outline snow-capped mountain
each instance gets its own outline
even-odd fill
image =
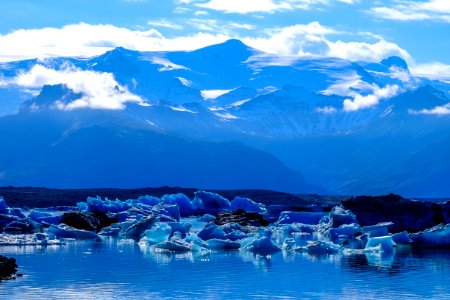
[[[378,63],[353,62],[335,58],[311,57],[284,57],[268,54],[249,47],[236,39],[194,51],[170,52],[140,52],[117,48],[92,59],[59,58],[0,63],[0,127],[5,144],[0,151],[0,183],[66,186],[84,186],[195,185],[201,187],[233,188],[254,187],[300,192],[319,191],[312,186],[323,186],[322,192],[352,194],[397,192],[412,196],[441,196],[450,194],[450,160],[446,158],[450,145],[450,84],[413,76],[406,63],[401,57],[390,57]],[[95,166],[90,172],[103,174],[103,181],[87,175],[89,166]],[[107,176],[115,163],[125,172]],[[291,170],[301,171],[310,185],[305,183],[300,173]],[[63,165],[71,165],[67,174]],[[201,176],[197,172],[209,173]],[[35,135],[26,134],[35,131]]]

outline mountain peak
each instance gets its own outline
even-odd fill
[[[381,61],[380,64],[390,68],[391,67],[396,67],[400,69],[407,70],[409,70],[406,62],[403,58],[396,56],[391,56]]]

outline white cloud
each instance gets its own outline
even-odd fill
[[[301,56],[308,55],[331,56],[353,60],[378,61],[392,55],[399,55],[410,61],[408,53],[395,44],[384,40],[379,40],[373,43],[334,41],[334,37],[342,33],[316,22],[266,30],[261,33],[259,37],[234,33],[233,28],[239,31],[243,29],[253,29],[253,25],[233,22],[221,22],[211,19],[190,19],[191,26],[196,26],[200,32],[190,35],[167,38],[154,29],[144,31],[122,28],[111,25],[101,25],[79,24],[69,25],[59,28],[48,28],[28,30],[18,30],[6,35],[0,35],[0,61],[8,61],[39,57],[62,56],[89,57],[102,54],[118,45],[131,50],[150,51],[193,50],[213,44],[221,43],[231,38],[240,38],[248,45],[266,52],[275,54]]]
[[[425,109],[417,111],[413,110],[408,110],[410,114],[417,115],[435,115],[439,116],[450,115],[450,103],[443,106],[438,106],[432,109]]]
[[[342,33],[322,25],[318,22],[312,22],[310,23],[291,26],[269,31],[267,37],[253,38],[244,38],[244,42],[258,49],[271,53],[285,55],[293,55],[306,56],[315,55],[341,58],[356,61],[358,60],[372,62],[378,62],[384,58],[395,55],[403,57],[408,61],[412,61],[410,55],[404,50],[396,44],[381,39],[373,43],[363,42],[353,42],[333,41],[329,36],[336,36]]]
[[[424,77],[435,79],[448,80],[450,80],[450,65],[437,62],[431,62],[433,63],[422,64],[418,64],[411,67],[411,71],[414,75]]]
[[[446,0],[437,0],[415,1],[396,0],[394,6],[378,6],[370,8],[369,12],[380,18],[384,19],[402,21],[425,20],[438,20],[450,23],[450,1]]]
[[[183,29],[183,26],[180,25],[172,22],[166,19],[157,19],[159,20],[154,20],[148,21],[148,25],[154,26],[157,27],[168,28],[172,29],[179,30]]]
[[[56,107],[63,110],[70,110],[78,108],[113,109],[123,109],[126,103],[131,102],[146,105],[142,98],[129,92],[127,88],[119,85],[112,74],[90,71],[84,71],[68,65],[59,70],[48,68],[42,65],[36,65],[28,72],[24,73],[20,73],[14,78],[8,80],[7,84],[30,88],[41,88],[45,85],[52,85],[63,84],[76,93],[82,94],[82,97],[70,103],[65,103],[59,102],[55,103]]]
[[[344,103],[344,111],[355,111],[371,107],[376,106],[381,100],[386,99],[393,97],[397,95],[399,91],[399,87],[396,85],[388,85],[383,88],[377,87],[379,86],[374,85],[372,94],[364,95],[355,92],[352,96],[353,99],[345,99],[343,105]]]
[[[193,50],[213,44],[223,42],[230,37],[221,33],[215,34],[198,33],[193,35],[176,37],[171,39],[166,38],[156,30],[152,29],[146,31],[132,30],[111,25],[93,25],[81,23],[69,25],[59,28],[49,28],[25,30],[18,30],[5,35],[0,35],[0,62],[33,58],[66,56],[83,57],[90,57],[101,54],[115,47],[120,46],[132,50],[148,51],[171,50]]]
[[[252,13],[274,13],[278,11],[287,11],[299,9],[304,10],[312,9],[316,6],[321,5],[329,5],[335,2],[350,4],[358,3],[358,0],[210,0],[205,3],[197,3],[196,6],[208,9],[229,13],[245,14]]]

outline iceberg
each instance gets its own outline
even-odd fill
[[[151,196],[145,195],[147,196],[142,196],[138,197],[137,202],[141,203],[142,204],[150,206],[154,206],[160,203],[162,201],[159,198]]]
[[[153,245],[152,248],[157,250],[160,251],[165,251],[181,253],[191,251],[194,247],[194,243],[190,243],[181,238],[181,235],[177,232],[171,237],[169,241],[166,241],[158,243]]]
[[[391,222],[384,222],[378,224],[369,226],[365,226],[362,228],[364,232],[368,234],[371,237],[378,237],[390,235],[387,228],[394,224]]]
[[[149,229],[144,232],[145,236],[141,239],[141,242],[145,242],[151,245],[154,244],[161,243],[159,242],[167,241],[172,232],[172,228],[166,223],[155,223],[154,227],[151,229]]]
[[[371,237],[369,238],[364,250],[367,251],[373,251],[390,252],[394,251],[394,248],[396,245],[392,238],[392,236],[385,236],[381,237]]]
[[[225,237],[225,233],[223,229],[219,226],[213,223],[209,223],[205,225],[205,227],[196,235],[200,238],[205,241],[209,240],[210,239],[224,239]]]
[[[416,233],[410,234],[411,239],[415,245],[426,246],[450,246],[450,224],[446,225],[440,224],[438,225],[423,231]]]
[[[0,198],[0,214],[9,214],[9,209],[6,203],[4,198],[1,195]]]
[[[254,212],[261,213],[265,211],[265,207],[263,204],[254,202],[254,201],[248,198],[245,198],[237,196],[230,203],[230,209],[233,211],[241,209],[247,212]]]
[[[63,224],[59,224],[61,225],[52,225],[48,228],[46,229],[47,233],[52,234],[56,237],[61,238],[69,238],[81,240],[95,239],[99,239],[99,237],[95,232],[77,229],[70,226]]]
[[[186,217],[194,215],[196,215],[197,211],[190,199],[185,195],[181,193],[170,195],[165,195],[161,198],[161,202],[167,204],[177,205],[179,206],[180,214],[182,217]]]
[[[330,223],[329,225],[333,228],[337,228],[342,225],[348,224],[352,224],[354,223],[359,224],[356,219],[356,217],[350,210],[346,210],[339,206],[335,206],[331,211],[329,215]]]
[[[333,243],[336,243],[341,244],[349,240],[353,240],[357,234],[361,232],[361,228],[358,224],[352,223],[354,224],[346,224],[342,225],[337,228],[330,228],[329,231],[330,238]]]
[[[215,215],[220,212],[226,211],[230,211],[231,205],[229,201],[223,197],[215,193],[200,191],[196,192],[192,203],[199,213],[206,214],[204,213]]]
[[[235,250],[240,248],[241,244],[238,242],[228,239],[224,240],[220,239],[216,239],[214,238],[207,241],[207,247],[208,249],[217,250]]]
[[[259,234],[252,237],[246,238],[248,239],[242,241],[241,246],[242,248],[255,254],[264,257],[268,257],[277,252],[281,250],[271,239],[272,233],[271,231],[260,230]]]
[[[175,234],[173,233],[178,232],[181,234],[182,238],[185,238],[186,236],[189,232],[193,224],[185,222],[184,223],[176,222],[168,222],[167,224],[170,226],[171,230],[171,234]]]
[[[318,255],[329,254],[333,254],[338,252],[342,248],[337,245],[333,243],[324,241],[308,241],[308,243],[306,246],[298,248],[297,250],[304,251],[310,254]]]
[[[299,223],[311,225],[315,225],[319,224],[321,220],[328,213],[318,212],[299,212],[283,211],[282,213],[281,211],[278,221],[274,224],[278,225],[285,224]]]
[[[123,237],[132,239],[137,240],[141,239],[142,236],[147,229],[151,228],[151,226],[155,223],[157,219],[156,215],[153,214],[143,218],[130,226],[123,231],[122,234]]]

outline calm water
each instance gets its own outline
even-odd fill
[[[205,256],[156,254],[145,248],[133,243],[108,239],[102,242],[71,242],[63,246],[54,246],[45,248],[27,247],[0,247],[0,253],[16,258],[24,276],[14,281],[0,283],[0,299],[200,299],[381,299],[450,299],[450,251],[416,252],[397,250],[395,257],[386,257],[358,255],[332,255],[319,257],[298,253],[278,253],[269,260],[255,257],[251,254],[239,251],[212,253]]]

